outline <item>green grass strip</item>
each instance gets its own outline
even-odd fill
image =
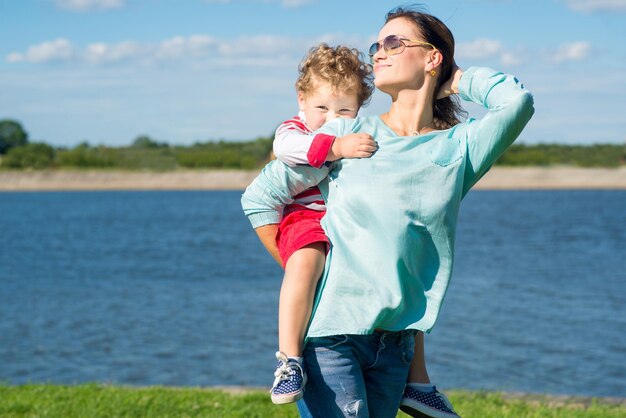
[[[29,384],[16,386],[0,385],[0,417],[61,417],[65,418],[84,417],[96,418],[125,417],[245,417],[249,418],[260,417],[298,417],[296,407],[292,405],[275,406],[270,401],[267,391],[261,390],[228,391],[218,389],[151,387],[131,387],[90,384],[71,386],[39,384]],[[626,417],[626,403],[620,399],[609,402],[603,399],[581,398],[565,398],[537,396],[513,396],[505,394],[481,392],[446,391],[458,412],[463,418],[540,418],[611,418]],[[402,412],[398,417],[407,417]]]

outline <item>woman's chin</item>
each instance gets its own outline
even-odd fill
[[[395,91],[396,92],[399,90],[396,88],[393,87],[395,86],[388,84],[381,84],[379,85],[375,83],[374,86],[375,86],[377,90],[390,96],[393,96]]]
[[[375,79],[375,88],[380,91],[387,94],[392,94],[392,92],[397,90],[397,88],[394,88],[393,84],[385,82],[377,82]]]

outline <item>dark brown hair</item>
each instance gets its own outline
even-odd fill
[[[434,16],[419,10],[417,6],[402,6],[393,9],[387,13],[385,23],[398,18],[406,18],[413,22],[418,32],[424,39],[424,41],[432,44],[439,50],[443,57],[442,63],[438,71],[438,76],[435,88],[435,97],[432,104],[433,108],[434,123],[438,129],[447,129],[457,124],[467,116],[467,112],[461,107],[459,100],[457,96],[452,96],[437,100],[436,97],[441,85],[449,79],[452,75],[452,68],[454,60],[454,53],[455,43],[453,35],[447,26],[440,20]]]
[[[306,96],[316,88],[316,83],[320,81],[329,83],[333,89],[342,92],[353,92],[357,94],[359,106],[366,104],[370,99],[373,92],[373,71],[371,66],[363,61],[361,53],[356,49],[352,49],[345,46],[332,47],[323,43],[311,49],[299,66],[299,76],[295,85],[297,91],[302,93]]]

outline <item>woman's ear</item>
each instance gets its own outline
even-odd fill
[[[427,62],[427,66],[426,70],[428,71],[436,69],[437,67],[441,65],[443,61],[443,57],[440,51],[436,50],[432,50],[429,54],[429,59]]]

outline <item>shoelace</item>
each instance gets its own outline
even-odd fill
[[[275,378],[273,385],[273,391],[282,381],[290,380],[291,376],[295,375],[295,370],[289,366],[289,360],[285,353],[278,351],[276,353],[276,357],[280,364],[274,374]]]
[[[295,370],[294,370],[285,362],[281,362],[281,364],[277,369],[274,374],[276,378],[275,382],[277,383],[284,380],[289,380],[291,376],[295,374]]]

